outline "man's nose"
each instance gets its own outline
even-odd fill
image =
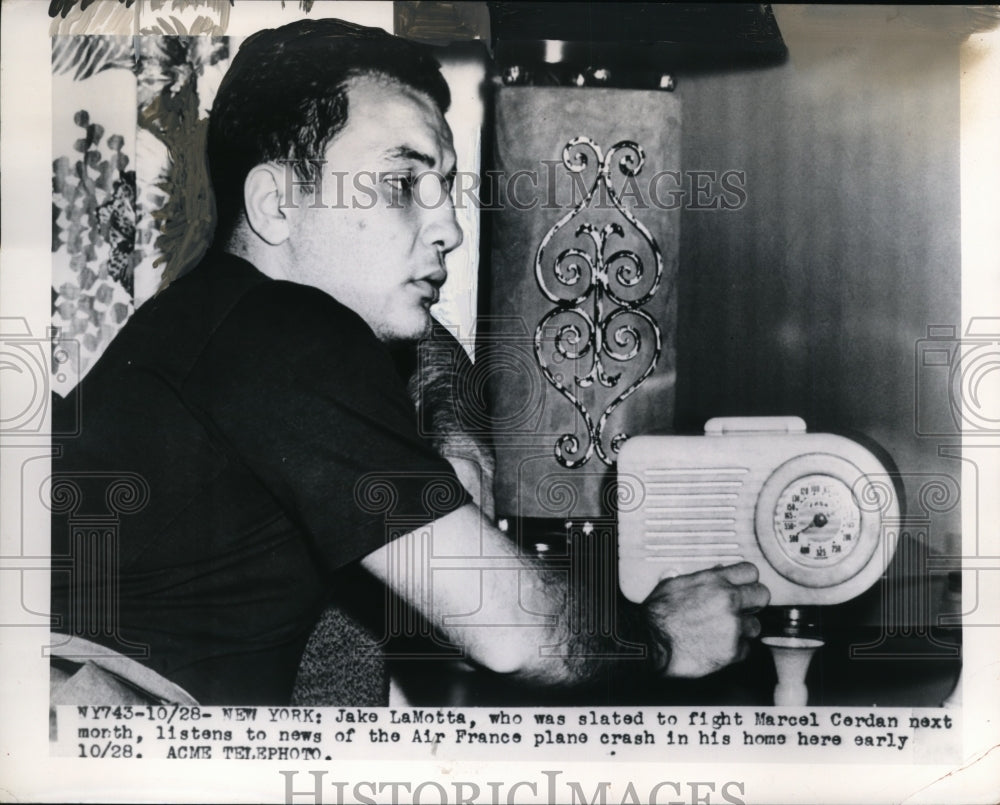
[[[425,238],[444,255],[454,250],[462,243],[464,236],[458,222],[453,201],[449,193],[442,198],[441,203],[428,210],[427,214],[429,219],[425,231]]]

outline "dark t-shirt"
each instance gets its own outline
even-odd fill
[[[469,500],[450,467],[418,433],[414,409],[392,357],[361,318],[318,289],[263,277],[251,264],[232,256],[215,254],[138,310],[74,393],[55,405],[55,432],[65,431],[79,415],[80,434],[55,441],[62,455],[53,460],[53,608],[63,619],[60,630],[85,636],[132,655],[148,645],[146,663],[206,703],[279,703],[287,701],[305,641],[344,568],[394,538],[454,510]]]

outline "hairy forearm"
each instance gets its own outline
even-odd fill
[[[624,603],[599,556],[575,555],[589,561],[557,568],[519,551],[517,545],[489,523],[474,504],[468,504],[425,527],[397,539],[362,560],[363,565],[453,642],[464,649],[468,659],[486,668],[538,686],[578,687],[613,679],[618,685],[642,676],[702,677],[744,657],[761,626],[754,614],[768,603],[769,595],[753,565],[745,562],[661,580],[639,608]]]
[[[649,633],[641,610],[624,602],[617,594],[613,578],[601,581],[567,567],[555,568],[538,558],[523,554],[512,540],[497,530],[470,504],[419,531],[402,537],[363,560],[363,564],[439,630],[442,635],[463,649],[468,659],[488,669],[539,686],[579,687],[613,669],[631,673],[663,664],[663,648],[649,649]]]
[[[515,678],[536,686],[567,688],[584,688],[612,677],[618,680],[663,676],[669,660],[669,648],[651,630],[644,608],[628,601],[618,594],[613,579],[585,577],[564,569],[553,569],[545,560],[523,556],[525,576],[532,580],[524,586],[535,585],[534,604],[552,617],[549,624],[535,635],[536,651],[526,664],[511,674]],[[603,573],[611,573],[611,568],[603,568]]]

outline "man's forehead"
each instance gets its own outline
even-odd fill
[[[452,133],[438,106],[427,94],[401,83],[372,76],[364,76],[352,80],[347,86],[348,116],[347,124],[342,134],[347,134],[352,127],[365,129],[360,134],[368,138],[373,151],[379,154],[396,158],[404,157],[407,150],[424,154],[430,149],[443,151],[446,159],[451,152],[453,141]]]

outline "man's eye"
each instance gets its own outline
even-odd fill
[[[396,192],[411,192],[414,186],[415,180],[412,174],[390,174],[385,177],[384,181]]]

